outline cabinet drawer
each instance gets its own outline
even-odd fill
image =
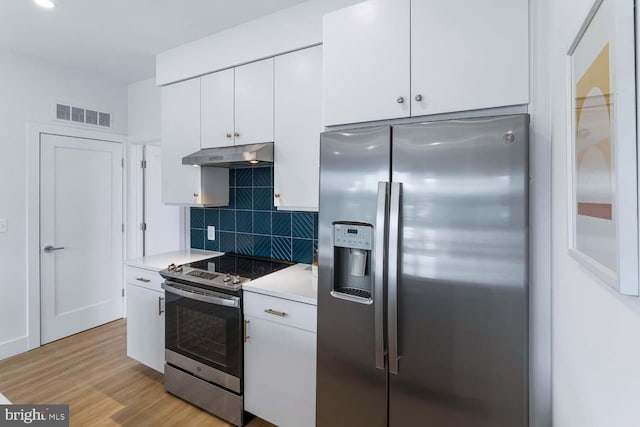
[[[316,333],[317,315],[316,306],[293,301],[244,291],[244,311],[245,315],[259,318],[294,327]]]
[[[139,268],[127,266],[126,271],[126,277],[127,283],[133,284],[153,290],[158,291],[162,291],[161,284],[163,280],[159,273],[155,271],[147,270]]]

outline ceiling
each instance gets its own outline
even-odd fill
[[[301,3],[306,0],[55,0],[56,8],[49,10],[40,8],[31,0],[0,0],[0,49],[13,51],[64,65],[102,74],[111,79],[128,83],[155,76],[155,55],[166,50],[291,6]]]

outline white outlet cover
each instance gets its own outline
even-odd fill
[[[7,219],[5,218],[0,218],[0,233],[6,233],[7,231]]]
[[[208,226],[207,229],[207,239],[210,241],[214,241],[215,239],[215,226]]]

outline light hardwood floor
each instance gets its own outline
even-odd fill
[[[119,320],[97,328],[63,339],[28,352],[0,361],[0,392],[15,404],[70,404],[70,426],[118,426],[133,427],[156,426],[184,426],[227,427],[229,424],[165,392],[162,375],[126,356],[126,320]],[[274,427],[269,422],[254,418],[247,427]]]

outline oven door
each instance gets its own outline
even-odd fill
[[[242,319],[240,298],[235,296],[170,281],[165,281],[162,286],[165,290],[165,342],[167,363],[188,371],[201,378],[239,393],[241,392],[242,365]]]

